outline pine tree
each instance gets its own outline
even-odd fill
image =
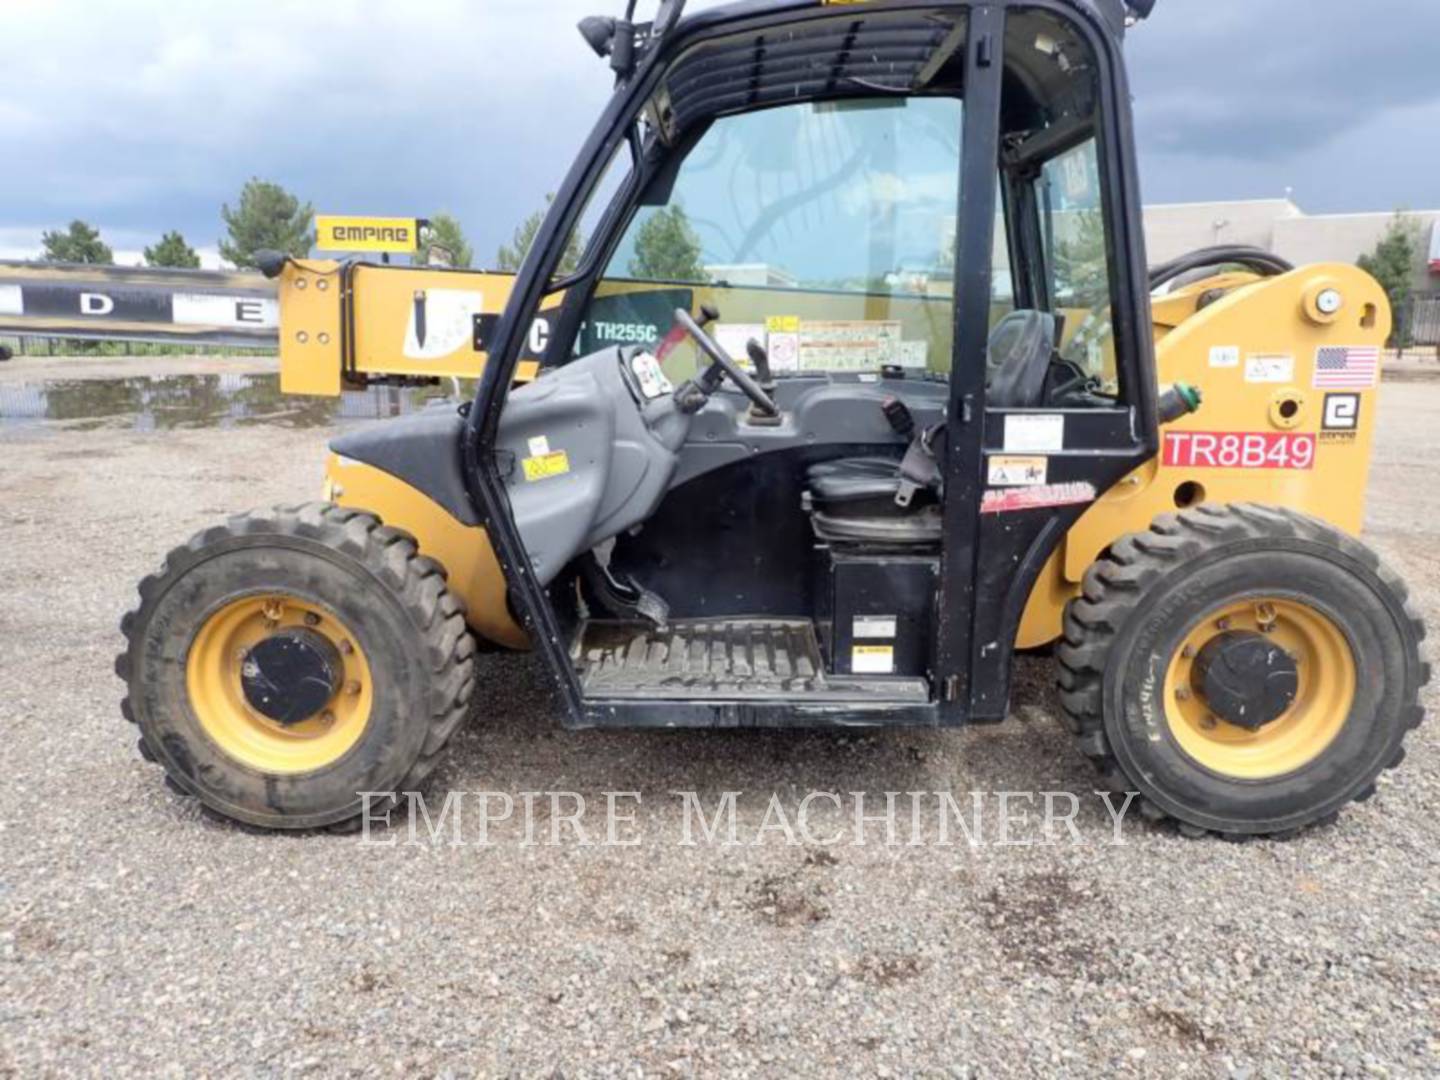
[[[512,272],[518,271],[533,244],[547,212],[542,210],[531,214],[515,231],[510,244],[501,246],[497,254],[496,266],[498,270]],[[578,227],[570,237],[556,272],[562,278],[577,271],[584,250],[584,238]],[[554,193],[546,195],[547,210],[554,199]]]
[[[1394,347],[1403,348],[1409,345],[1409,327],[1404,323],[1414,282],[1420,232],[1419,226],[1402,212],[1398,210],[1372,253],[1359,257],[1357,265],[1376,279],[1388,296],[1394,313],[1395,324],[1390,343]]]
[[[296,257],[307,256],[312,245],[311,226],[314,208],[308,203],[303,204],[278,184],[253,178],[244,185],[237,207],[233,211],[227,203],[221,212],[229,233],[229,240],[220,240],[220,254],[226,260],[239,268],[255,268],[255,253],[271,249]]]
[[[708,282],[709,276],[702,264],[702,242],[692,226],[682,206],[678,204],[653,214],[640,228],[636,238],[634,255],[629,266],[630,274],[637,279],[653,281]]]
[[[48,262],[112,265],[114,261],[112,249],[102,241],[98,230],[84,221],[76,219],[63,231],[46,231],[42,236],[44,251],[42,260]]]
[[[416,265],[440,265],[460,269],[472,267],[473,251],[457,219],[447,213],[437,213],[429,219],[429,226],[422,231],[420,246],[415,259]]]
[[[173,268],[198,269],[201,264],[197,252],[189,246],[180,232],[171,231],[165,233],[156,245],[144,248],[144,259],[147,266]]]

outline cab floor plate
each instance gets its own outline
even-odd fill
[[[928,683],[922,679],[826,675],[814,626],[808,620],[754,619],[676,620],[663,632],[647,624],[599,620],[585,624],[572,651],[587,699],[624,700],[744,701],[767,700],[830,704],[891,702],[923,705],[929,701]]]

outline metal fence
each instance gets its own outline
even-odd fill
[[[1412,294],[1407,305],[1406,319],[1400,324],[1406,329],[1404,345],[1413,346],[1440,346],[1440,292]]]
[[[75,339],[59,337],[0,334],[0,356],[71,357],[156,357],[179,356],[276,356],[278,351],[273,347],[247,347],[226,345],[174,344],[149,341]]]

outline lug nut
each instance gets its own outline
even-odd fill
[[[348,639],[342,641],[339,647],[341,652],[346,655],[351,655],[354,651],[354,646]]]
[[[306,613],[304,620],[306,625],[312,627],[317,626],[321,621],[320,616],[312,612],[313,613]]]
[[[1230,630],[1232,623],[1229,618],[1222,618],[1216,622],[1217,629],[1223,632]]]
[[[1197,654],[1197,650],[1191,645],[1186,645],[1182,650],[1181,656],[1185,659],[1194,659]]]
[[[361,692],[362,688],[360,682],[353,680],[346,683],[345,690],[348,696],[358,696]]]
[[[1192,697],[1192,693],[1189,688],[1183,686],[1176,689],[1175,695],[1178,701],[1189,701]]]
[[[336,718],[334,712],[327,709],[321,716],[322,723],[327,726],[330,726],[334,724]]]
[[[1218,719],[1212,715],[1208,715],[1200,721],[1203,730],[1210,731],[1215,730],[1219,725]]]

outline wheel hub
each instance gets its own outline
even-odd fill
[[[338,650],[324,635],[309,629],[293,627],[271,634],[244,653],[241,665],[241,684],[246,702],[260,714],[284,727],[297,725],[315,716],[333,699],[342,685],[344,666]]]
[[[1217,718],[1254,733],[1281,718],[1295,703],[1299,685],[1298,666],[1291,655],[1264,634],[1251,631],[1229,631],[1215,637],[1205,644],[1196,657],[1191,680],[1193,689]]]

